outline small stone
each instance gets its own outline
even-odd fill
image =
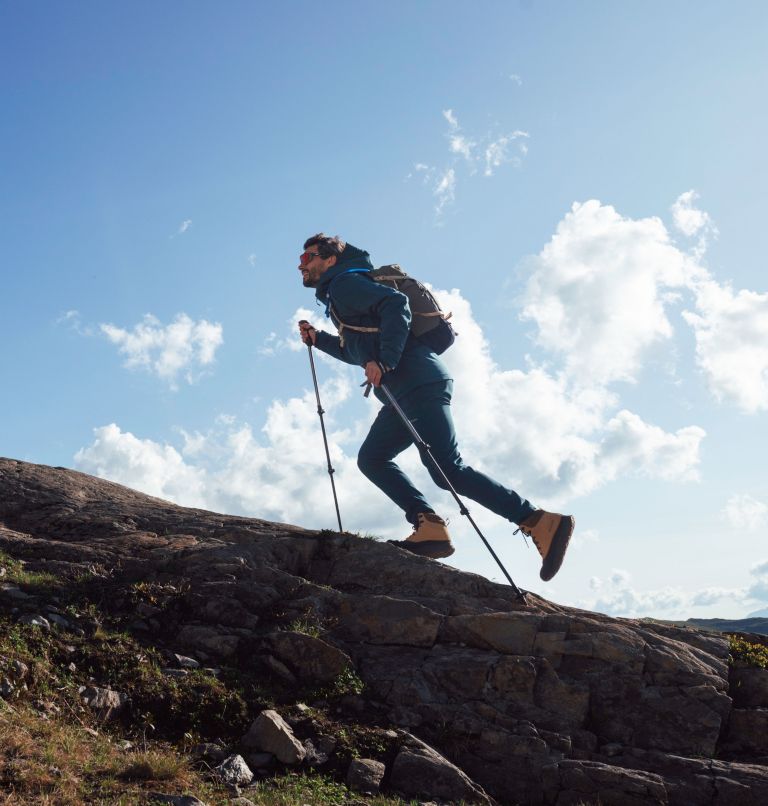
[[[18,587],[13,585],[4,585],[0,588],[0,592],[7,598],[17,601],[25,601],[35,598],[22,590]]]
[[[0,683],[0,695],[3,699],[7,699],[11,697],[15,688],[9,679],[4,677]]]
[[[118,714],[124,708],[128,701],[128,697],[124,694],[107,689],[91,686],[86,687],[81,686],[79,690],[81,697],[86,705],[97,712],[97,717],[101,720],[107,720]]]
[[[212,742],[205,742],[194,745],[191,750],[191,753],[194,758],[204,760],[215,764],[219,764],[226,760],[230,754],[227,748]]]
[[[253,779],[253,774],[243,758],[239,755],[231,755],[218,766],[213,769],[217,776],[224,784],[232,786],[249,785]]]
[[[22,662],[18,660],[14,660],[12,666],[13,672],[15,677],[20,680],[25,678],[29,670],[27,665]]]
[[[371,759],[354,759],[350,764],[347,775],[347,784],[350,789],[367,794],[374,794],[378,793],[386,769],[384,763]]]
[[[286,764],[300,764],[306,756],[306,751],[303,745],[296,739],[291,728],[276,711],[268,709],[261,712],[252,724],[248,732],[241,740],[246,747],[253,747],[265,752],[271,752],[282,762]]]
[[[18,620],[19,623],[41,628],[44,632],[50,632],[51,626],[49,621],[41,615],[24,614]]]
[[[204,802],[191,795],[171,795],[153,792],[147,795],[148,801],[154,803],[170,804],[172,806],[207,806]]]
[[[67,667],[67,668],[70,672],[74,673],[78,670],[74,662],[70,662],[70,663]]]
[[[200,668],[200,663],[193,658],[186,656],[178,654],[174,654],[173,657],[179,667],[183,669],[196,669]]]
[[[180,679],[184,678],[188,676],[189,672],[185,669],[163,668],[162,673],[167,676],[176,679]]]

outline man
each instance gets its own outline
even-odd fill
[[[459,495],[464,495],[518,525],[520,531],[532,538],[542,558],[541,579],[550,580],[561,566],[574,526],[574,518],[538,509],[515,492],[463,463],[459,452],[450,409],[453,381],[439,357],[410,332],[411,313],[406,295],[374,281],[367,273],[374,268],[367,253],[336,237],[317,234],[306,240],[299,266],[304,286],[313,289],[340,334],[331,335],[303,321],[298,324],[302,340],[342,361],[363,367],[366,379],[374,388],[374,394],[384,403],[360,449],[357,462],[361,472],[402,509],[415,531],[404,540],[391,542],[414,553],[436,559],[450,556],[454,551],[444,519],[438,516],[426,499],[392,460],[414,442],[409,431],[379,388],[383,381],[410,419]],[[436,485],[446,489],[445,482],[425,455],[422,459]]]

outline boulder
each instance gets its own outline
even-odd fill
[[[351,763],[348,769],[346,780],[347,785],[351,790],[367,794],[377,794],[380,789],[381,782],[384,776],[386,768],[383,763],[372,759],[354,759]]]
[[[306,753],[304,746],[296,738],[291,728],[275,710],[263,710],[254,721],[242,740],[244,746],[272,754],[282,763],[290,765],[298,765],[304,760]]]

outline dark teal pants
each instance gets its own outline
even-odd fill
[[[520,523],[537,509],[513,491],[464,463],[459,452],[450,406],[453,382],[449,380],[424,385],[402,396],[398,401],[422,439],[429,445],[431,453],[445,473],[458,495],[466,497],[514,523]],[[358,466],[363,474],[403,510],[408,521],[416,527],[418,512],[434,512],[433,508],[393,460],[399,454],[413,443],[413,438],[397,412],[386,403],[379,412],[358,454]],[[443,489],[448,489],[445,481],[428,456],[422,454],[421,459],[436,484]]]

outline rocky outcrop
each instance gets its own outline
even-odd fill
[[[347,707],[370,723],[397,729],[398,749],[388,760],[382,786],[410,796],[533,804],[727,804],[768,804],[768,770],[760,763],[768,754],[768,706],[765,675],[730,669],[727,636],[642,621],[620,619],[560,606],[530,594],[522,604],[506,586],[406,553],[390,545],[346,534],[318,533],[286,525],[183,508],[83,474],[0,459],[0,548],[36,570],[71,578],[87,570],[109,577],[116,590],[150,582],[172,593],[135,615],[132,630],[171,642],[169,649],[207,663],[250,668],[255,664],[296,685],[334,686],[334,681],[351,675],[365,687],[348,699]],[[246,746],[293,764],[302,763],[308,751],[278,714],[266,714],[246,738]],[[33,604],[6,589],[9,605],[28,613]]]

